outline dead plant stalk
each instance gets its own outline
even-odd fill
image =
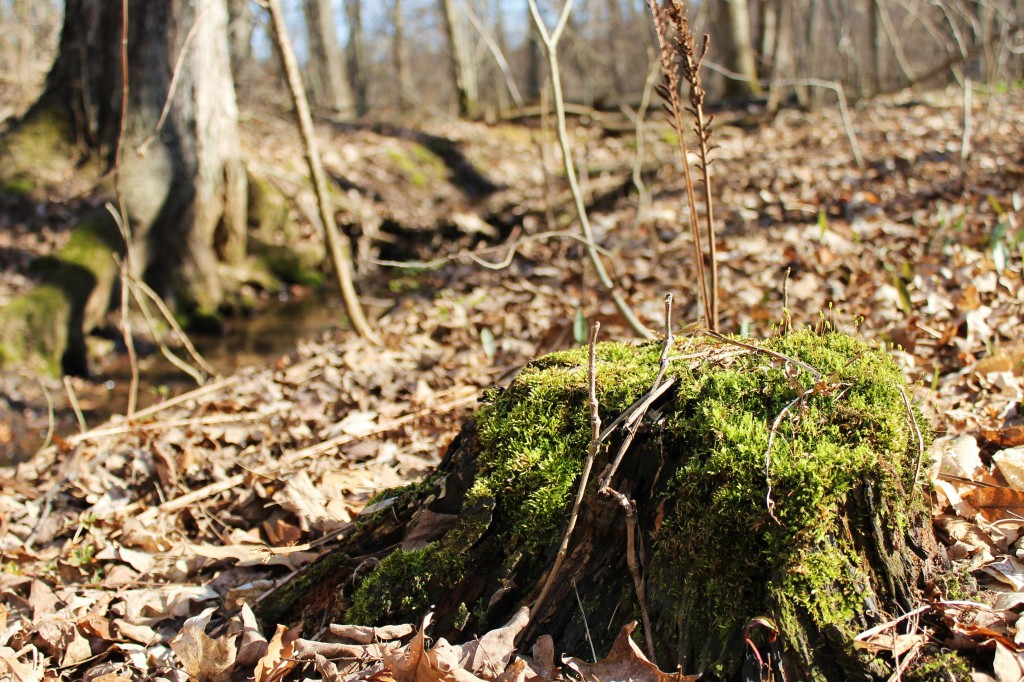
[[[718,277],[713,205],[710,181],[709,154],[710,125],[713,117],[706,117],[703,108],[705,92],[702,86],[700,72],[709,42],[708,35],[704,38],[701,53],[698,58],[693,35],[680,0],[668,0],[662,8],[656,0],[647,0],[653,19],[659,43],[661,62],[665,78],[656,90],[666,103],[677,136],[686,189],[691,233],[694,243],[695,262],[706,327],[718,332]],[[698,143],[697,152],[704,190],[705,208],[705,237],[708,242],[707,255],[703,249],[700,222],[697,212],[695,183],[689,157],[683,120],[683,106],[680,94],[683,81],[690,85],[690,112],[694,119]],[[705,254],[708,258],[709,274],[705,268]]]

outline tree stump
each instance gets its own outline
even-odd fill
[[[649,625],[638,639],[649,642],[662,669],[704,674],[706,679],[739,679],[757,649],[786,680],[886,678],[888,665],[854,646],[854,636],[915,606],[935,548],[926,500],[917,483],[926,439],[917,424],[926,424],[906,399],[903,376],[889,355],[847,335],[806,331],[754,344],[699,336],[675,342],[669,350],[665,390],[643,411],[632,443],[609,485],[635,505],[636,540],[629,543],[626,514],[614,495],[598,495],[599,482],[625,438],[622,428],[614,429],[600,448],[564,563],[522,640],[550,633],[562,652],[589,657],[590,639],[599,652],[607,649],[623,625],[633,619]],[[498,626],[521,606],[536,601],[563,535],[590,441],[587,348],[547,355],[529,364],[508,388],[488,391],[484,405],[451,445],[435,471],[421,482],[377,496],[338,547],[263,602],[261,617],[278,622],[387,624],[419,621],[428,609],[436,610],[432,635],[462,641]],[[658,374],[662,343],[634,346],[604,342],[596,348],[597,396],[605,425],[649,394]],[[630,563],[639,566],[646,607],[641,608]]]

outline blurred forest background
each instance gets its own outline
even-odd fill
[[[794,98],[801,104],[835,96],[809,82],[815,80],[841,83],[849,99],[894,92],[912,85],[938,86],[967,77],[979,82],[1006,82],[1021,78],[1024,57],[1016,40],[1024,20],[1024,4],[1019,0],[707,0],[689,3],[695,32],[714,35],[714,53],[705,64],[714,73],[707,76],[713,96],[769,96],[774,104]],[[283,6],[315,107],[344,119],[458,115],[487,118],[506,117],[539,100],[548,69],[525,0],[287,0]],[[573,9],[560,50],[566,99],[605,110],[638,103],[646,74],[655,59],[653,29],[643,0],[579,0]],[[0,120],[23,111],[35,98],[57,49],[65,3],[48,0],[4,0],[0,7]],[[256,2],[227,0],[232,61],[240,101],[286,101],[264,14]],[[552,19],[562,4],[540,1],[545,16]]]

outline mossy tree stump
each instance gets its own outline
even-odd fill
[[[751,618],[770,618],[780,630],[777,643],[769,646],[763,630],[752,637],[766,650],[780,652],[787,679],[843,680],[887,677],[886,664],[853,647],[854,635],[913,606],[930,564],[934,541],[923,495],[916,488],[922,441],[903,394],[904,378],[890,356],[844,334],[799,332],[759,344],[777,356],[706,338],[676,341],[667,375],[675,384],[650,408],[611,486],[636,502],[652,638],[661,668],[705,673],[707,679],[737,679],[750,650],[742,635]],[[434,636],[468,639],[503,623],[519,606],[535,601],[557,551],[590,440],[586,348],[548,355],[528,365],[507,389],[489,391],[485,405],[452,444],[440,465],[424,482],[379,495],[341,545],[263,603],[265,620],[378,624],[419,621],[428,608],[436,609]],[[642,616],[627,561],[626,521],[619,503],[598,494],[594,475],[558,578],[524,637],[551,634],[563,652],[589,656],[587,627],[598,651],[606,650],[623,624]],[[597,392],[606,425],[648,391],[657,376],[661,344],[597,346]],[[614,433],[599,453],[593,471],[603,471],[619,447]],[[817,369],[821,376],[779,358],[779,353]]]

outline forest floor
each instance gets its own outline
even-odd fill
[[[363,292],[384,341],[375,347],[338,328],[300,341],[292,351],[213,379],[175,398],[152,391],[145,409],[76,431],[67,396],[102,396],[104,366],[66,386],[15,375],[0,377],[0,448],[23,459],[24,434],[46,429],[50,399],[63,424],[33,456],[0,469],[0,679],[245,679],[342,679],[332,663],[295,664],[295,648],[331,637],[321,624],[307,624],[303,633],[260,631],[250,610],[268,591],[328,549],[377,490],[411,481],[434,466],[486,387],[507,382],[529,358],[578,343],[580,321],[602,320],[604,339],[633,336],[597,283],[576,234],[556,146],[543,126],[528,127],[438,122],[415,129],[321,124],[326,164],[355,207],[340,222],[361,225],[357,238]],[[892,347],[938,432],[932,475],[937,528],[970,582],[956,600],[931,604],[913,630],[864,643],[909,662],[925,642],[936,639],[969,655],[980,675],[1017,680],[1024,670],[1024,629],[1015,626],[1024,601],[1024,550],[1018,543],[1024,516],[1024,374],[1022,252],[1024,241],[1024,96],[1011,93],[975,99],[966,156],[963,107],[957,97],[937,95],[856,107],[847,127],[836,109],[782,112],[772,119],[726,114],[715,130],[714,180],[724,330],[761,338],[778,332],[787,316],[796,327],[827,324]],[[574,128],[576,154],[595,230],[619,287],[648,326],[661,328],[663,294],[673,292],[680,327],[697,320],[692,257],[677,150],[669,127],[648,123],[640,165],[634,134],[608,134],[594,121]],[[0,303],[31,285],[30,259],[59,245],[77,205],[58,201],[0,213]],[[248,111],[242,119],[251,168],[295,199],[300,219],[315,213],[302,183],[301,153],[291,127],[269,112]],[[493,680],[498,673],[474,669],[466,674]]]

